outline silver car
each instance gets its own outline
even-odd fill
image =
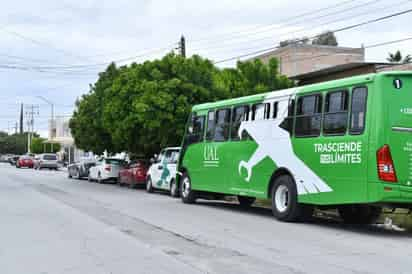
[[[58,163],[58,159],[56,154],[42,154],[35,158],[34,163],[34,168],[38,170],[45,168],[48,169],[53,169],[58,170],[59,166]]]

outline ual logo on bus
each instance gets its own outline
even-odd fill
[[[204,148],[203,163],[204,167],[219,167],[219,160],[217,151],[217,147],[212,145],[205,145]]]

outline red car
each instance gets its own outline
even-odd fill
[[[120,170],[119,174],[118,183],[120,185],[128,185],[133,188],[134,188],[139,185],[143,187],[146,183],[146,177],[148,169],[148,165],[145,161],[139,160],[140,161],[133,162],[125,167],[124,169]]]
[[[28,168],[33,168],[34,164],[33,159],[29,156],[22,156],[17,160],[16,165],[16,167],[19,168],[25,167]]]

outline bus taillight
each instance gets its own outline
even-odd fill
[[[397,178],[396,173],[391,154],[390,149],[388,145],[384,145],[384,146],[380,148],[377,152],[377,163],[378,175],[380,179],[380,180],[388,182],[397,182]]]

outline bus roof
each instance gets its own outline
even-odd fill
[[[376,77],[388,75],[411,75],[412,71],[388,71],[384,72],[376,73],[356,76],[335,80],[303,86],[292,88],[290,89],[280,90],[264,93],[248,96],[235,98],[213,102],[205,103],[193,106],[193,111],[198,111],[217,108],[228,106],[237,105],[262,101],[264,98],[271,97],[281,97],[290,95],[294,93],[308,93],[316,91],[321,91],[327,89],[332,89],[337,87],[350,86],[368,83],[374,81]]]

